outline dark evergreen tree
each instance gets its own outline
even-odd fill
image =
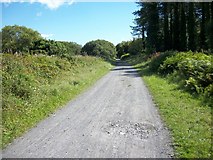
[[[194,3],[190,2],[189,4],[188,11],[188,49],[194,51],[196,50],[196,42],[195,38],[196,38],[195,21],[195,14],[194,7]]]
[[[147,51],[150,53],[154,51],[171,50],[176,50],[183,51],[190,50],[195,51],[198,49],[202,49],[207,50],[213,48],[213,3],[196,3],[192,2],[188,3],[172,2],[168,3],[164,2],[146,3],[142,2],[138,2],[140,9],[134,12],[135,17],[136,15],[135,22],[136,26],[132,27],[133,31],[133,35],[138,35],[139,39],[141,36],[143,40],[142,43],[143,47],[146,47]],[[146,42],[146,45],[143,43]]]
[[[206,14],[205,7],[205,3],[201,3],[201,10],[202,14],[201,15],[202,19],[201,17],[200,28],[200,49],[206,49],[206,32],[205,34],[206,28],[206,17],[205,12]]]
[[[173,33],[172,35],[173,31],[173,3],[169,3],[169,31],[170,29],[169,35],[170,49],[173,49]]]
[[[181,13],[180,18],[180,50],[182,51],[186,51],[187,49],[187,43],[186,28],[186,19],[185,8],[185,4],[183,3],[181,3],[180,6]]]
[[[156,3],[147,3],[143,4],[147,7],[144,7],[147,9],[147,13],[149,13],[149,16],[147,16],[147,46],[150,50],[154,51],[158,51],[160,50],[160,46],[158,34],[159,30],[159,23],[158,10],[158,6],[157,8],[158,4]]]
[[[169,37],[169,28],[168,13],[168,3],[163,3],[163,9],[164,23],[164,43],[163,47],[164,45],[164,50],[168,50],[171,49]]]
[[[208,12],[207,17],[206,15],[207,23],[207,44],[209,45],[207,45],[209,49],[211,49],[212,52],[213,50],[213,2],[207,4],[209,4],[209,7],[206,8],[209,8],[206,13]],[[211,14],[211,15],[209,14],[210,12]]]
[[[173,31],[173,47],[175,50],[179,50],[180,48],[180,36],[179,21],[179,3],[176,2],[174,5],[174,16]]]

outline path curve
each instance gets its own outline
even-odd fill
[[[62,108],[40,123],[34,128],[21,137],[17,139],[4,150],[3,151],[3,158],[88,158],[165,158],[172,157],[173,151],[168,130],[166,129],[161,120],[157,110],[154,105],[151,97],[141,78],[133,67],[125,64],[121,62],[117,62],[118,64],[114,69],[96,83],[95,85]]]

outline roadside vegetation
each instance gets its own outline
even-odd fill
[[[130,57],[127,61],[136,67],[145,82],[151,93],[162,118],[165,122],[169,129],[173,138],[173,144],[175,151],[175,156],[181,158],[210,158],[212,155],[212,114],[211,112],[212,108],[213,90],[212,86],[213,82],[213,56],[201,53],[185,52],[177,52],[171,51],[169,52],[159,53],[147,59],[147,56],[143,55],[139,56],[139,55]]]
[[[133,36],[138,36],[131,41],[125,41],[120,43],[116,46],[118,57],[134,65],[138,70],[149,89],[158,108],[162,118],[170,130],[172,135],[176,158],[209,158],[213,156],[212,141],[212,118],[213,96],[213,36],[213,3],[167,3],[163,2],[151,3],[137,2],[138,8],[133,14],[135,15],[135,26],[132,26]]]
[[[83,46],[81,51],[83,55],[87,55],[101,57],[106,60],[112,62],[114,59],[115,61],[116,53],[117,53],[116,50],[115,46],[112,43],[105,40],[103,40],[97,39],[99,40],[91,41],[87,43]]]
[[[102,49],[98,50],[93,54],[92,50],[82,49],[81,45],[74,42],[66,42],[43,39],[40,33],[24,26],[15,26],[5,26],[0,33],[2,34],[2,51],[1,58],[2,92],[2,142],[1,146],[4,148],[7,144],[11,142],[16,138],[20,136],[29,129],[37,124],[41,120],[53,113],[90,86],[110,70],[112,66],[109,62],[113,63],[116,54],[115,47],[112,43],[102,40],[98,40],[93,43]]]
[[[52,113],[57,109],[60,108],[77,95],[93,84],[93,83],[110,70],[111,65],[99,58],[84,56],[73,57],[69,60],[60,58],[41,55],[37,56],[26,55],[26,56],[7,54],[2,54],[2,82],[3,92],[2,96],[3,98],[2,107],[3,115],[2,113],[3,135],[3,147],[4,147],[15,138],[21,135],[30,128],[36,125],[40,121]]]
[[[162,117],[171,132],[176,158],[213,158],[212,137],[212,120],[213,94],[213,3],[178,3],[174,2],[168,3],[163,2],[151,3],[137,2],[139,9],[133,13],[135,16],[135,26],[132,26],[132,34],[137,37],[130,41],[123,41],[115,46],[110,42],[103,40],[97,40],[91,41],[82,46],[74,42],[65,42],[43,39],[40,33],[24,26],[5,26],[0,33],[2,36],[2,61],[1,65],[2,69],[2,109],[3,147],[47,116],[62,106],[68,101],[87,88],[108,71],[116,57],[126,61],[137,68],[150,91]]]

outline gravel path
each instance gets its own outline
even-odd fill
[[[80,158],[146,158],[150,157],[155,158],[164,158],[173,156],[173,151],[168,131],[163,124],[157,110],[154,105],[148,91],[140,77],[132,67],[119,62],[118,65],[109,73],[97,82],[94,86],[74,100],[68,103],[63,109],[59,110],[43,121],[24,135],[16,140],[3,151],[3,158],[71,158],[71,157]]]

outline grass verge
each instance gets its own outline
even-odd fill
[[[169,76],[165,77],[160,76],[154,73],[150,69],[150,65],[151,61],[143,62],[137,59],[133,58],[129,62],[135,65],[135,66],[139,71],[142,77],[150,91],[156,104],[159,109],[160,114],[162,118],[165,122],[169,129],[173,138],[173,143],[175,151],[175,156],[179,158],[212,158],[212,115],[211,108],[208,103],[204,103],[201,96],[196,96],[189,93],[181,89],[179,84],[171,82],[171,78]]]
[[[68,60],[56,57],[40,56],[29,56],[7,55],[2,55],[2,74],[3,80],[2,86],[4,91],[2,97],[3,98],[2,105],[2,122],[3,128],[2,145],[3,149],[9,143],[37,124],[40,121],[58,109],[64,106],[69,101],[75,97],[97,81],[100,78],[109,71],[112,66],[108,63],[98,58],[90,57],[74,57]]]

